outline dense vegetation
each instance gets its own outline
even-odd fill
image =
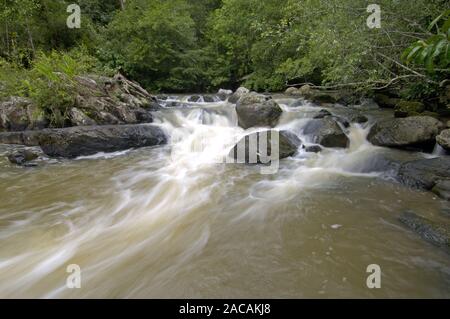
[[[58,0],[0,0],[0,73],[1,96],[14,94],[30,96],[50,107],[55,104],[49,98],[49,90],[53,92],[56,86],[63,96],[52,96],[70,103],[70,79],[59,85],[62,76],[68,79],[81,73],[96,72],[108,75],[118,71],[139,82],[152,91],[188,92],[214,90],[221,87],[234,88],[241,84],[259,91],[276,91],[285,89],[288,85],[308,83],[327,88],[347,88],[363,93],[371,90],[401,85],[404,98],[424,98],[437,95],[448,77],[450,54],[450,27],[447,0],[377,1],[381,8],[381,28],[370,29],[365,23],[370,14],[366,8],[372,1],[354,0],[209,0],[78,0],[81,10],[82,25],[80,29],[70,29],[66,26],[67,6],[74,1]]]

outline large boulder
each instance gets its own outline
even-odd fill
[[[329,116],[319,119],[313,119],[307,123],[303,130],[303,135],[310,135],[312,138],[312,142],[327,147],[346,148],[349,144],[349,140],[348,138],[336,120]]]
[[[399,221],[405,225],[410,229],[416,233],[425,240],[432,244],[442,248],[450,252],[450,224],[446,223],[438,223],[427,219],[414,213],[414,212],[406,211],[399,217]]]
[[[432,189],[432,192],[444,199],[450,201],[450,180],[439,180]]]
[[[238,101],[243,95],[251,93],[249,92],[251,91],[244,87],[239,87],[234,94],[233,94],[228,98],[228,102],[234,104],[238,102]]]
[[[48,123],[30,99],[19,97],[10,97],[9,99],[0,103],[0,131],[19,131],[44,128]]]
[[[400,168],[398,174],[398,178],[400,182],[410,187],[426,190],[431,190],[440,182],[450,180],[450,157],[442,157],[431,159],[423,159],[404,163]]]
[[[223,101],[227,100],[227,98],[233,94],[233,92],[232,90],[220,89],[219,89],[217,93],[217,95],[221,101]]]
[[[76,78],[77,84],[76,108],[70,110],[69,117],[73,126],[84,125],[93,125],[97,124],[101,125],[122,124],[151,123],[152,119],[150,112],[160,108],[156,98],[151,95],[138,84],[125,78],[122,74],[117,74],[113,78],[98,76],[85,76]]]
[[[283,111],[281,108],[271,97],[255,93],[249,93],[242,96],[237,103],[236,110],[238,116],[239,126],[245,129],[253,127],[275,127]]]
[[[286,89],[285,93],[286,95],[295,96],[301,96],[302,94],[302,92],[298,89],[294,87],[290,87]]]
[[[46,155],[53,157],[61,157],[72,158],[84,155],[91,155],[100,152],[112,152],[126,149],[158,145],[166,143],[167,139],[162,130],[158,127],[151,125],[118,125],[116,126],[100,126],[76,127],[61,129],[46,129],[41,131],[38,136],[39,144]]]
[[[445,150],[450,151],[450,129],[449,129],[442,131],[436,138],[437,143],[445,149]]]
[[[396,119],[388,119],[377,122],[371,129],[368,135],[368,140],[373,144],[379,146],[428,150],[432,150],[434,147],[436,137],[443,128],[443,124],[437,119],[427,116],[415,116],[417,117],[412,117]]]
[[[279,159],[287,158],[294,155],[302,144],[302,142],[294,133],[287,131],[281,131],[267,130],[269,131],[258,132],[250,134],[242,138],[229,153],[230,158],[245,160],[245,163],[250,164],[263,163],[266,161],[261,161],[261,154],[272,156],[272,146],[277,147],[278,149]],[[265,138],[267,150],[260,149],[260,140]],[[278,144],[274,139],[273,146],[272,143],[273,135],[278,133]],[[242,150],[245,150],[245,154],[238,154],[238,150]],[[250,145],[254,146],[251,149]],[[249,141],[255,142],[253,144]]]

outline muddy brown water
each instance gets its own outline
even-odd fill
[[[373,159],[384,151],[402,161],[425,156],[374,147],[366,142],[367,127],[353,125],[349,132],[351,147],[347,150],[327,150],[320,154],[307,154],[301,151],[295,157],[282,160],[277,174],[263,176],[257,166],[211,163],[210,158],[226,153],[234,139],[246,133],[236,126],[236,115],[232,106],[221,103],[195,105],[185,109],[171,109],[156,115],[156,122],[172,137],[169,146],[95,155],[70,161],[42,159],[36,168],[16,168],[0,155],[0,297],[77,298],[107,297],[112,298],[284,298],[410,297],[450,298],[450,256],[403,227],[397,220],[402,212],[410,209],[435,220],[445,220],[442,209],[446,204],[430,193],[411,190],[392,182],[388,172],[373,169]],[[292,129],[307,142],[308,138],[301,136],[301,128],[318,109],[311,106],[289,107],[289,100],[282,99],[285,112],[278,128]],[[382,289],[368,289],[366,268],[371,264],[378,264],[382,271]],[[81,267],[81,289],[68,289],[66,267],[75,263]],[[18,147],[2,145],[0,150],[1,155]],[[391,115],[372,110],[373,117]],[[203,148],[195,147],[200,138]]]

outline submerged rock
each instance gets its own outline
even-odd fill
[[[450,151],[450,129],[449,129],[442,131],[436,138],[437,143],[445,149],[445,150]]]
[[[398,178],[400,182],[410,187],[426,190],[431,190],[438,182],[450,180],[450,157],[444,156],[446,157],[442,157],[431,159],[423,159],[404,163],[400,168],[398,174]]]
[[[434,118],[426,116],[418,116],[399,119],[390,119],[377,122],[371,129],[368,135],[368,140],[375,145],[380,146],[426,150],[433,150],[435,143],[435,138],[443,128],[443,124],[441,122]]]
[[[236,110],[238,117],[239,126],[245,129],[253,127],[275,127],[283,111],[281,108],[271,97],[255,93],[249,93],[242,96],[239,100],[236,106]]]
[[[319,144],[326,147],[330,147],[345,148],[349,145],[349,140],[344,132],[337,122],[332,117],[326,117],[322,119],[314,119],[307,123],[303,131],[303,134],[312,136],[312,142]]]
[[[352,115],[349,120],[350,120],[351,123],[355,123],[360,124],[366,123],[370,120],[364,115],[360,114],[355,114],[357,115]]]
[[[258,132],[250,134],[242,138],[229,153],[229,157],[236,160],[241,159],[246,161],[243,162],[249,164],[264,163],[268,162],[261,159],[262,154],[269,156],[273,156],[272,147],[273,146],[278,148],[279,159],[287,158],[295,154],[303,142],[293,133],[288,131],[283,131],[267,130],[269,131]],[[260,139],[266,139],[267,150],[260,149]],[[273,134],[276,134],[277,132],[279,137],[278,144],[274,140],[274,145],[272,145]],[[238,152],[241,148],[245,150],[245,154],[238,154]],[[254,149],[250,148],[251,140],[254,142]]]
[[[16,151],[8,155],[8,159],[11,163],[22,166],[27,165],[27,163],[34,160],[38,158],[38,154],[30,150],[22,150]]]
[[[100,152],[112,152],[127,149],[165,144],[168,140],[162,130],[158,127],[150,125],[119,125],[115,126],[103,126],[75,127],[63,129],[47,129],[40,132],[38,136],[39,144],[46,155],[53,157],[61,157],[72,158],[84,155],[91,155]]]
[[[314,115],[314,119],[320,119],[324,118],[328,116],[332,116],[332,114],[327,110],[323,109],[319,111],[319,112],[315,117]]]
[[[425,240],[437,246],[445,249],[450,253],[450,224],[438,223],[429,220],[412,212],[408,211],[409,212],[405,212],[400,216],[399,221],[415,232]]]
[[[313,146],[309,146],[305,147],[305,151],[309,153],[318,153],[322,151],[322,147],[318,145],[311,145]]]

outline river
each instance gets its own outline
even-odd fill
[[[235,140],[246,133],[237,126],[237,116],[233,106],[224,102],[192,103],[188,107],[171,108],[155,114],[155,123],[163,128],[171,138],[169,145],[79,158],[75,160],[42,159],[37,168],[21,168],[10,165],[3,155],[16,146],[0,145],[0,297],[61,298],[268,298],[450,297],[450,257],[401,225],[397,219],[402,212],[412,209],[424,216],[439,220],[443,218],[441,211],[445,204],[430,193],[411,190],[393,182],[391,175],[380,162],[379,155],[386,154],[401,161],[430,156],[374,147],[366,141],[368,126],[351,125],[348,135],[352,144],[345,150],[328,149],[318,154],[300,151],[296,156],[282,160],[277,174],[263,175],[257,165],[219,164],[215,159],[227,154]],[[302,135],[302,126],[321,109],[306,103],[293,107],[294,100],[279,96],[277,100],[285,111],[276,129],[290,129],[308,143],[308,137]],[[382,271],[382,289],[367,289],[367,265],[378,264]],[[79,265],[81,272],[81,289],[67,289],[67,266],[71,264]],[[391,114],[386,111],[368,110],[370,120]],[[339,114],[349,112],[344,107],[330,110]]]

